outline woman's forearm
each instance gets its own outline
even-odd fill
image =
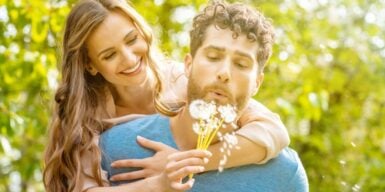
[[[239,135],[236,135],[238,142],[237,147],[238,145],[239,149],[231,148],[231,155],[227,156],[227,161],[224,168],[228,168],[240,166],[244,165],[257,163],[264,159],[266,155],[266,148],[253,142],[250,140],[243,137]],[[217,142],[217,143],[210,145],[208,149],[212,154],[212,156],[209,161],[205,166],[205,171],[215,170],[218,169],[220,160],[224,157],[224,152],[221,152],[220,149],[224,142]]]
[[[158,182],[159,177],[150,177],[145,179],[130,183],[117,186],[96,187],[90,188],[84,191],[85,192],[123,192],[121,191],[128,192],[135,192],[139,191],[144,192],[151,192],[156,191],[153,189],[159,188],[157,189],[162,188],[162,186],[158,186],[160,182]]]

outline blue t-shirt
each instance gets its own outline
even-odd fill
[[[222,172],[212,171],[201,174],[194,175],[195,181],[193,188],[189,191],[198,192],[231,192],[235,191],[240,192],[299,192],[308,191],[308,182],[306,174],[301,162],[296,152],[289,148],[285,148],[277,157],[262,165],[253,164],[244,166],[226,169]],[[172,147],[177,148],[170,129],[169,118],[156,114],[117,125],[103,133],[100,138],[99,143],[102,153],[102,167],[108,174],[108,178],[115,174],[137,170],[139,168],[113,168],[109,165],[114,161],[122,159],[140,159],[152,156],[154,152],[148,149],[141,147],[136,141],[136,136],[139,135],[152,140],[164,143]],[[115,182],[111,182],[112,185],[122,184]]]

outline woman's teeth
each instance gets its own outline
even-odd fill
[[[121,72],[127,74],[128,74],[133,72],[137,70],[140,66],[141,63],[139,59],[139,63],[138,61],[137,64],[135,67],[128,69],[124,71]]]

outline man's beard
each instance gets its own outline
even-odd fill
[[[188,81],[188,91],[187,89],[188,104],[189,104],[193,101],[199,99],[207,101],[205,102],[211,101],[215,101],[217,105],[218,104],[223,105],[228,104],[232,105],[236,107],[237,111],[240,111],[244,109],[247,103],[250,96],[250,94],[242,94],[234,97],[234,96],[231,92],[227,86],[221,83],[213,83],[206,86],[202,88],[196,83],[195,79],[190,76],[190,78]],[[210,90],[220,90],[224,93],[227,98],[227,102],[225,103],[216,99],[211,99],[209,100],[204,97],[209,93]]]

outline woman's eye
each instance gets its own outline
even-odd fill
[[[129,45],[134,43],[137,39],[137,35],[136,35],[132,38],[130,39],[125,43]]]
[[[115,55],[115,53],[111,53],[103,57],[103,60],[108,60],[112,59]]]

